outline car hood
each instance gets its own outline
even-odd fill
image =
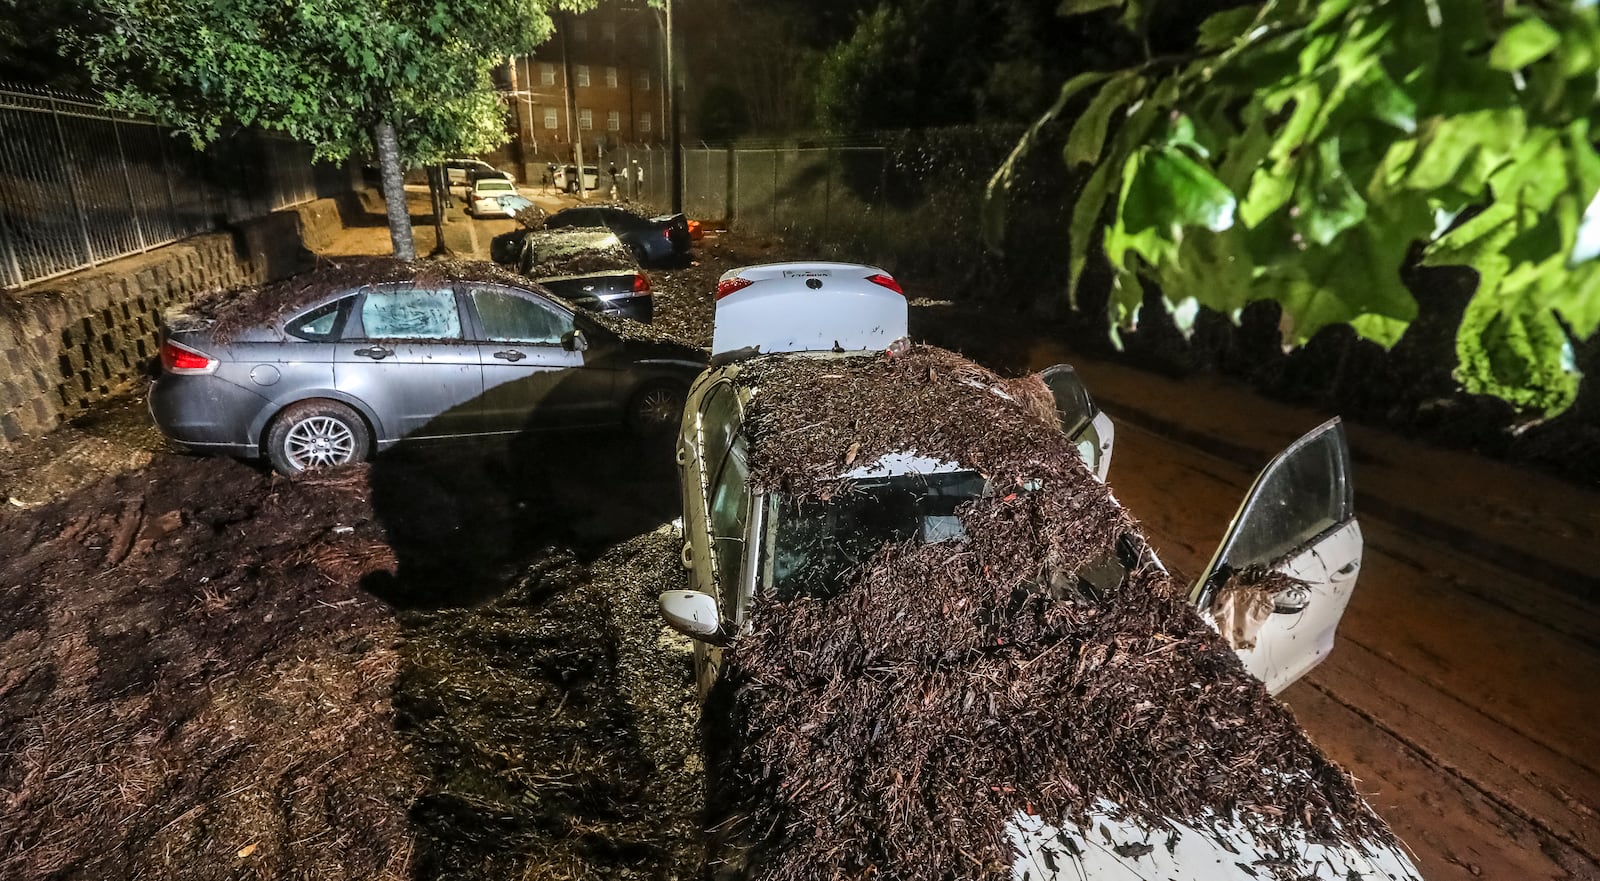
[[[1198,881],[1267,881],[1271,879],[1303,879],[1307,881],[1420,881],[1420,873],[1394,842],[1380,840],[1340,841],[1313,840],[1302,826],[1271,817],[1242,819],[1209,814],[1201,824],[1167,819],[1156,828],[1136,822],[1118,805],[1102,798],[1088,813],[1083,824],[1066,822],[1054,827],[1036,816],[1018,813],[1007,826],[1007,835],[1017,850],[1011,876],[1018,881],[1162,881],[1176,877]]]

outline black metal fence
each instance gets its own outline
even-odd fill
[[[252,132],[237,134],[197,152],[187,138],[151,121],[111,112],[91,99],[17,87],[0,88],[0,288],[26,284],[143,251],[225,225],[350,189],[349,177],[341,166],[313,163],[310,148],[288,139]]]

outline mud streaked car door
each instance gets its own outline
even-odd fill
[[[484,386],[477,345],[466,340],[456,292],[452,286],[396,284],[363,288],[359,304],[352,310],[336,355],[335,376],[338,389],[367,403],[382,424],[376,427],[379,443],[391,443],[402,438],[454,437],[481,431],[479,400]]]
[[[575,320],[572,311],[536,293],[508,286],[472,283],[462,286],[473,313],[473,330],[485,385],[481,411],[488,432],[515,432],[529,428],[596,424],[614,421],[618,409],[613,397],[614,371],[587,365],[592,355],[573,346]]]
[[[1354,489],[1346,438],[1341,422],[1334,418],[1301,438],[1274,459],[1255,481],[1193,595],[1198,608],[1217,621],[1219,592],[1233,574],[1255,569],[1287,575],[1296,582],[1281,588],[1260,604],[1265,616],[1254,633],[1253,647],[1235,646],[1248,671],[1264,681],[1271,693],[1279,692],[1308,672],[1331,651],[1337,626],[1355,585],[1361,563],[1363,542],[1354,512]]]

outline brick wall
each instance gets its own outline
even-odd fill
[[[139,255],[11,292],[0,292],[0,449],[8,448],[21,437],[45,433],[85,411],[91,404],[140,384],[157,353],[160,315],[166,309],[185,304],[208,291],[262,281],[304,268],[311,256],[304,243],[325,244],[340,227],[339,213],[330,200],[321,200],[248,224],[235,231],[198,236]],[[270,254],[261,243],[274,242]]]

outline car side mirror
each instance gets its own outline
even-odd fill
[[[664,619],[669,626],[692,639],[716,645],[724,645],[717,601],[710,595],[699,591],[675,590],[659,594],[658,604]]]
[[[565,333],[561,338],[561,346],[567,351],[571,351],[582,352],[587,351],[589,347],[587,339],[581,330],[575,330]]]

